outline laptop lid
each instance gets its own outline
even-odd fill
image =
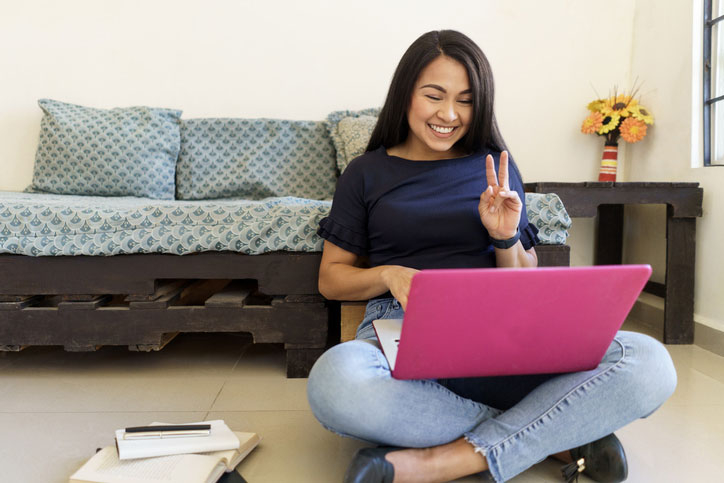
[[[651,273],[650,265],[617,265],[585,267],[552,267],[529,269],[459,269],[423,270],[413,277],[392,376],[401,379],[412,379],[491,376],[569,372],[593,369],[597,366],[629,312]]]

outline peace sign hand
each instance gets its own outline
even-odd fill
[[[500,156],[499,175],[499,181],[496,175],[493,158],[490,154],[486,158],[486,175],[488,187],[483,192],[480,197],[479,210],[481,221],[491,237],[500,240],[508,239],[516,235],[522,212],[522,203],[517,192],[509,188],[508,165],[508,151],[503,151]]]

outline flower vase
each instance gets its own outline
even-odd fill
[[[598,181],[601,182],[615,182],[616,180],[617,167],[618,143],[606,143],[603,151]]]

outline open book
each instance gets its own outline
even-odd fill
[[[69,478],[69,483],[152,483],[163,482],[186,483],[215,483],[224,472],[231,472],[260,442],[259,436],[255,433],[233,432],[240,441],[239,449],[193,454],[184,454],[127,460],[119,460],[116,446],[105,447],[91,458]]]

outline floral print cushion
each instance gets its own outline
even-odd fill
[[[274,251],[294,251],[301,252],[320,251],[323,243],[316,233],[319,220],[328,214],[332,202],[289,197],[271,198],[261,200],[229,199],[214,201],[163,201],[131,197],[116,198],[0,192],[0,252],[34,256],[82,255],[114,255],[138,253],[165,253],[181,255],[207,251],[233,251],[248,254],[259,254]]]
[[[239,197],[256,200],[272,197],[290,196],[313,199],[331,199],[336,184],[334,147],[323,121],[298,121],[275,119],[201,118],[181,120],[181,149],[178,161],[176,195],[177,199],[194,200]]]
[[[40,256],[81,255],[113,255],[137,253],[165,253],[181,255],[207,251],[233,251],[248,254],[258,254],[275,251],[313,252],[322,250],[322,240],[316,233],[320,220],[329,214],[332,202],[289,197],[266,198],[262,200],[228,199],[212,201],[163,201],[131,197],[116,198],[6,192],[0,192],[0,253]],[[557,195],[526,193],[526,202],[529,220],[538,227],[540,241],[545,244],[564,244],[571,221]]]
[[[135,196],[159,199],[174,199],[176,163],[180,147],[179,119],[181,111],[161,108],[137,107],[102,109],[80,106],[42,98],[38,103],[44,113],[41,123],[40,133],[34,168],[32,188],[37,191],[73,195],[118,196]]]

